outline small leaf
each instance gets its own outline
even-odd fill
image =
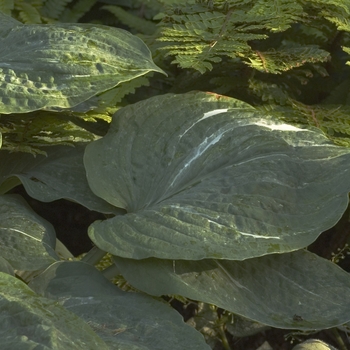
[[[317,129],[302,129],[268,117],[247,104],[235,99],[213,94],[193,92],[181,95],[162,95],[122,108],[115,114],[109,131],[106,136],[87,145],[84,160],[89,184],[94,193],[111,204],[127,210],[127,214],[91,224],[88,235],[99,248],[117,256],[138,259],[150,257],[194,260],[208,258],[241,260],[273,253],[289,252],[305,247],[315,240],[321,232],[333,226],[339,219],[347,206],[350,187],[350,149],[335,146]]]
[[[73,313],[70,312],[56,302],[36,295],[29,287],[19,280],[0,271],[0,318],[1,330],[0,337],[1,349],[7,350],[18,349],[44,349],[65,350],[67,349],[78,350],[84,349],[89,350],[105,350],[109,349],[106,345],[92,330],[89,326]]]
[[[6,259],[15,269],[20,270],[32,271],[44,268],[59,259],[55,252],[55,232],[51,224],[35,213],[19,195],[6,195],[0,197],[0,255]]]
[[[39,24],[17,25],[5,15],[0,12],[0,45],[2,49],[0,53],[0,113],[8,114],[13,113],[22,113],[42,109],[68,108],[73,107],[99,93],[112,88],[125,81],[129,81],[150,71],[164,72],[153,63],[149,49],[140,39],[124,30],[105,26],[90,24]]]

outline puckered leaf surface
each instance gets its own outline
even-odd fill
[[[313,242],[321,232],[333,226],[339,219],[347,206],[350,186],[350,150],[330,144],[321,132],[315,129],[301,129],[265,116],[246,103],[214,94],[196,92],[180,95],[168,95],[158,96],[121,109],[115,114],[108,135],[87,145],[84,158],[88,181],[94,193],[113,205],[126,209],[128,214],[92,224],[89,229],[89,236],[99,248],[118,256],[137,259],[150,257],[193,260],[211,258],[241,260],[273,253],[290,252],[306,246]]]
[[[66,108],[73,107],[99,93],[112,88],[123,82],[145,74],[150,71],[163,72],[153,63],[150,51],[141,39],[124,30],[111,27],[92,24],[28,24],[24,25],[10,19],[0,12],[0,112],[5,114],[27,112],[42,109]]]
[[[0,272],[0,318],[1,328],[0,335],[1,349],[5,350],[20,349],[26,350],[35,349],[45,349],[62,350],[69,349],[76,350],[80,349],[93,350],[106,350],[110,348],[97,336],[89,326],[73,313],[68,311],[56,302],[36,295],[27,285],[16,278],[2,272]]]
[[[118,268],[127,280],[136,288],[152,295],[179,295],[213,304],[231,312],[273,327],[288,329],[302,329],[307,330],[331,328],[346,323],[350,318],[350,306],[348,301],[350,297],[350,275],[333,263],[304,250],[300,250],[295,252],[283,254],[273,254],[243,261],[213,260],[189,261],[176,261],[156,259],[152,258],[143,260],[126,259],[118,257],[113,257]]]
[[[0,197],[0,255],[4,258],[16,269],[30,271],[42,269],[59,259],[54,250],[56,239],[55,231],[50,223],[35,213],[23,199],[23,198],[17,195],[5,195]]]
[[[105,278],[93,266],[80,262],[61,262],[52,265],[38,277],[31,281],[30,286],[37,292],[49,298],[64,300],[64,306],[86,321],[94,330],[108,345],[110,349],[133,350],[182,350],[186,348],[196,350],[210,350],[209,346],[205,344],[203,336],[185,323],[180,315],[173,309],[167,305],[148,296],[140,293],[130,293],[122,291]]]

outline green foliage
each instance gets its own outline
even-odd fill
[[[3,311],[6,307],[6,311],[1,313],[2,330],[8,335],[3,337],[2,346],[5,349],[21,348],[26,349],[44,346],[59,349],[69,348],[78,350],[82,348],[93,349],[99,348],[105,350],[109,349],[106,345],[87,324],[71,312],[55,301],[40,296],[18,279],[0,271],[0,306]],[[24,336],[22,327],[25,326],[31,329],[31,336]],[[21,319],[15,320],[11,315],[21,312]],[[55,344],[57,337],[60,340]],[[13,289],[18,292],[13,294]]]
[[[4,22],[0,39],[2,46],[6,46],[11,53],[11,58],[4,51],[0,54],[3,66],[0,70],[0,79],[2,83],[0,89],[0,112],[4,114],[17,113],[27,113],[42,109],[54,111],[70,108],[70,112],[87,112],[94,107],[107,103],[103,98],[93,98],[98,94],[154,70],[162,71],[152,62],[149,50],[141,40],[125,31],[101,26],[97,27],[86,25],[48,25],[44,27],[40,25],[26,25]],[[0,129],[4,136],[5,149],[16,150],[15,141],[20,145],[18,150],[26,150],[29,145],[36,146],[41,142],[56,144],[69,141],[80,142],[95,139],[89,133],[58,116],[51,113],[42,118],[29,117],[18,115],[12,118],[3,118],[3,125]],[[121,95],[114,93],[117,97],[114,104],[138,85],[133,84],[126,89],[120,89]],[[28,37],[27,41],[23,42],[23,37]],[[0,17],[8,20],[4,14]],[[112,100],[108,106],[113,107]],[[57,57],[57,52],[62,54]],[[101,109],[95,112],[101,113]],[[141,84],[146,82],[141,80]]]
[[[54,19],[58,19],[60,17],[64,10],[67,6],[72,0],[45,0],[43,8],[42,6],[41,12],[43,16],[50,17]]]
[[[98,0],[79,0],[74,2],[73,6],[69,7],[71,8],[66,7],[60,17],[60,21],[66,23],[68,22],[73,23],[77,22],[90,10],[97,1]]]
[[[120,22],[137,31],[138,33],[151,35],[155,32],[156,28],[156,25],[152,22],[129,13],[129,12],[118,6],[104,6],[101,8],[110,12],[118,18]]]
[[[40,13],[39,12],[37,8],[31,4],[25,2],[21,2],[16,4],[16,8],[19,12],[19,19],[24,23],[30,24],[33,23],[40,23],[42,22]]]
[[[319,49],[313,45],[304,45],[304,46],[281,49],[280,51],[271,50],[263,52],[257,51],[253,55],[249,60],[250,60],[249,66],[262,72],[276,74],[301,66],[308,62],[319,62],[317,61],[325,62],[329,57],[329,53]],[[302,61],[299,60],[302,56]]]
[[[348,335],[350,284],[349,274],[336,265],[347,253],[346,239],[333,252],[332,262],[307,251],[308,246],[324,231],[335,226],[348,206],[350,153],[350,0],[336,0],[135,0],[131,1],[67,0],[0,0],[0,194],[0,308],[7,311],[15,322],[22,322],[18,315],[25,314],[27,323],[16,326],[3,320],[9,336],[1,339],[6,349],[44,344],[54,349],[66,349],[73,339],[90,344],[91,348],[173,350],[214,348],[219,338],[224,349],[230,349],[229,337],[245,337],[270,327],[308,331],[335,327]],[[57,242],[54,228],[35,213],[20,197],[6,193],[21,182],[31,197],[47,203],[63,198],[104,214],[106,218],[90,225],[87,234],[97,246],[80,261],[60,261],[72,258],[68,250]],[[187,326],[176,312],[159,300],[161,295],[170,295],[187,304],[197,300],[198,310]],[[298,345],[294,349],[325,349],[326,344],[313,339]],[[22,337],[21,328],[35,327],[35,336]],[[70,234],[75,240],[75,230],[72,226]],[[90,267],[99,263],[100,271]]]
[[[223,55],[232,58],[241,58],[243,62],[250,63],[252,67],[266,72],[277,73],[281,70],[285,70],[311,62],[324,61],[328,54],[314,46],[308,47],[303,46],[283,48],[275,45],[270,52],[262,53],[253,46],[258,47],[261,40],[272,39],[276,38],[277,33],[285,31],[295,23],[305,23],[310,22],[310,16],[299,2],[284,0],[271,3],[271,8],[266,1],[251,2],[219,1],[208,2],[200,1],[195,5],[171,10],[165,15],[161,23],[162,29],[161,36],[157,39],[163,42],[162,50],[166,50],[166,55],[176,56],[174,62],[185,68],[193,68],[198,70],[202,73],[213,68],[213,62],[218,63]],[[312,22],[307,24],[312,27]],[[182,46],[187,50],[181,50]]]
[[[338,156],[333,145],[328,145],[322,133],[305,130],[276,122],[261,114],[249,105],[238,100],[197,92],[184,95],[160,95],[120,109],[115,115],[108,132],[104,137],[88,145],[85,152],[84,161],[89,183],[94,193],[113,205],[127,210],[130,215],[119,216],[90,225],[89,236],[98,247],[117,256],[136,259],[155,258],[192,260],[213,258],[242,260],[274,252],[279,253],[303,248],[312,242],[318,234],[334,224],[329,216],[322,218],[321,210],[313,215],[308,209],[311,203],[318,203],[317,191],[312,183],[316,183],[329,194],[329,200],[323,199],[323,211],[339,208],[345,210],[343,197],[336,201],[331,194],[334,184],[329,176],[335,166],[338,170],[338,175],[345,174],[348,169],[342,167],[347,149],[338,148]],[[297,179],[292,181],[284,175],[295,172],[295,162],[303,163],[303,168],[299,170],[300,184]],[[275,207],[263,198],[272,190]],[[241,159],[250,160],[249,177],[245,176],[247,169]],[[230,207],[236,202],[244,204],[244,211]],[[347,182],[344,178],[343,183],[346,203],[347,197]],[[226,189],[227,183],[236,183],[236,189]],[[278,188],[271,189],[266,183],[278,183]],[[253,203],[260,203],[259,208],[245,201],[246,196]],[[279,205],[278,216],[271,213],[271,205],[276,210]],[[117,160],[107,168],[102,165],[109,163],[111,158]],[[322,163],[325,156],[331,158],[326,164]],[[298,200],[304,196],[308,198],[307,203]],[[227,241],[226,236],[241,237]],[[262,221],[256,233],[256,221]],[[196,135],[208,135],[204,140]],[[285,217],[280,227],[280,216]],[[302,219],[307,211],[308,220]],[[266,163],[270,160],[270,164],[265,171]],[[252,241],[259,242],[254,248]],[[147,169],[140,164],[149,164]],[[337,194],[342,189],[337,185]],[[167,119],[172,123],[162,123]],[[303,196],[298,195],[301,188]],[[247,216],[242,222],[241,216]],[[293,147],[298,147],[297,154]],[[156,126],[156,131],[150,132]]]
[[[309,106],[292,99],[286,99],[286,95],[280,92],[276,87],[273,87],[269,90],[264,89],[265,95],[262,97],[267,100],[273,98],[284,105],[276,105],[264,106],[260,109],[265,112],[289,123],[293,123],[297,125],[302,124],[306,124],[310,126],[314,126],[320,129],[336,144],[349,147],[350,143],[349,137],[350,135],[350,108],[345,105],[315,105]],[[268,91],[271,93],[267,95]]]
[[[73,116],[48,112],[43,113],[38,111],[28,114],[18,114],[9,116],[5,115],[2,116],[2,122],[0,128],[1,133],[4,135],[5,139],[2,149],[12,151],[28,151],[38,153],[46,153],[39,147],[43,147],[56,144],[61,144],[72,145],[75,143],[92,141],[97,139],[97,135],[77,125],[78,123]]]
[[[11,12],[14,8],[14,0],[0,0],[0,11],[8,15],[11,15]]]

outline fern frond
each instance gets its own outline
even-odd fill
[[[166,51],[165,56],[172,55],[176,59],[171,63],[176,63],[185,68],[193,68],[203,73],[207,70],[212,70],[212,62],[221,62],[220,56],[226,56],[234,58],[243,52],[250,52],[250,47],[246,41],[266,39],[267,35],[254,33],[255,30],[263,28],[259,25],[243,25],[240,23],[235,26],[229,21],[239,22],[237,15],[231,10],[226,14],[215,11],[184,15],[176,15],[172,16],[173,23],[169,26],[162,28],[161,35],[157,40],[164,44],[159,49]]]
[[[89,142],[98,138],[95,134],[80,126],[73,122],[75,117],[64,113],[58,113],[43,111],[28,113],[24,115],[20,114],[3,115],[1,118],[0,128],[3,138],[3,144],[2,149],[13,151],[20,151],[34,153],[44,153],[40,148],[44,146],[57,145],[72,145],[77,142]]]
[[[19,11],[19,18],[23,23],[28,24],[38,24],[42,23],[41,16],[37,8],[35,7],[31,4],[24,2],[18,2],[15,7],[17,11],[18,9]]]
[[[115,16],[122,23],[135,30],[139,33],[151,35],[155,32],[157,28],[155,23],[153,22],[132,14],[126,11],[122,8],[118,6],[114,6],[103,6],[101,9],[107,10]]]
[[[330,29],[326,25],[320,21],[317,23],[317,27],[314,26],[312,27],[301,24],[295,27],[293,31],[289,31],[289,36],[290,40],[295,40],[296,36],[298,39],[299,44],[303,43],[308,44],[325,44],[329,39],[330,35]],[[328,25],[329,26],[328,22],[326,22]]]
[[[350,23],[349,18],[347,15],[346,17],[341,14],[336,17],[332,16],[324,16],[328,21],[336,25],[337,30],[342,31],[350,32]]]
[[[310,1],[302,1],[304,4],[312,9],[311,12],[315,16],[319,18],[324,18],[335,25],[338,30],[350,31],[349,15],[350,15],[350,0],[334,0],[330,1],[322,0],[312,0]]]
[[[332,90],[328,97],[323,101],[323,103],[336,105],[337,104],[350,105],[350,81],[349,77],[344,77],[345,79],[338,85],[334,88]]]
[[[14,9],[14,0],[0,0],[0,11],[6,14],[7,15],[11,15],[12,10]]]
[[[296,115],[304,116],[305,120],[299,119],[302,122],[307,121],[309,125],[314,125],[326,133],[328,137],[336,143],[350,147],[350,106],[318,105],[306,106],[296,101],[292,101],[292,107],[295,112],[296,110]]]
[[[250,62],[246,62],[247,65],[262,72],[275,74],[279,74],[284,71],[287,71],[296,67],[299,67],[308,62],[325,62],[329,57],[329,53],[321,49],[314,45],[303,45],[305,46],[286,48],[277,51],[275,50],[271,50],[263,52],[256,51],[248,58]]]
[[[249,81],[249,90],[257,96],[260,97],[263,102],[267,102],[271,104],[285,105],[289,99],[289,95],[286,93],[286,89],[284,89],[280,86],[274,83],[264,82],[251,78]]]
[[[136,89],[142,86],[149,86],[149,79],[154,73],[148,73],[147,76],[141,76],[129,81],[124,82],[112,89],[102,93],[98,97],[98,105],[100,106],[90,113],[91,116],[95,113],[107,113],[111,115],[115,113],[119,108],[118,104],[122,101],[125,96],[135,93]]]
[[[273,104],[263,105],[257,108],[286,122],[292,124],[316,127],[324,132],[330,140],[339,145],[350,147],[350,106],[334,105],[307,105],[295,100],[289,99],[286,105],[282,106]]]
[[[350,48],[345,46],[343,46],[342,49],[343,51],[350,55]],[[347,61],[346,64],[349,65],[350,65],[350,61]]]
[[[81,17],[83,17],[93,6],[98,1],[96,0],[77,0],[70,8],[66,7],[62,13],[58,18],[60,22],[69,23],[74,23],[79,21]]]
[[[221,58],[217,57],[211,57],[206,55],[206,53],[203,53],[192,59],[188,59],[185,55],[177,55],[176,59],[171,62],[171,63],[175,63],[179,64],[182,68],[192,68],[197,70],[201,73],[203,74],[207,71],[212,71],[213,67],[212,63],[216,63],[221,62]]]
[[[41,14],[46,17],[58,20],[60,16],[63,12],[67,6],[72,0],[46,0],[42,9],[41,10]]]
[[[344,12],[348,14],[350,14],[350,1],[348,0],[302,0],[301,3],[308,6],[314,6],[314,7],[319,9],[325,13],[329,11],[333,12],[337,11],[340,13]]]
[[[173,7],[161,21],[161,34],[158,40],[163,43],[160,49],[166,51],[165,56],[170,55],[175,56],[173,63],[177,63],[183,68],[193,68],[203,72],[213,67],[211,62],[220,62],[219,56],[227,56],[232,58],[241,57],[246,60],[250,59],[250,66],[261,71],[277,73],[300,65],[300,61],[311,62],[316,57],[315,61],[324,60],[325,52],[309,45],[308,50],[294,48],[290,50],[282,50],[278,53],[266,51],[266,63],[262,54],[256,50],[252,51],[251,46],[252,42],[256,43],[269,37],[269,32],[274,33],[281,32],[291,28],[293,23],[305,23],[309,22],[308,14],[300,3],[290,0],[277,0],[269,2],[265,0],[251,1],[212,1],[198,0],[196,6],[186,6],[182,9],[176,11]],[[293,57],[293,62],[288,66],[281,61]],[[180,47],[184,44],[184,51],[180,53]],[[297,55],[302,55],[297,60]]]
[[[198,0],[155,0],[164,5],[171,6],[184,6],[189,4],[193,4]]]
[[[277,0],[273,1],[259,0],[254,3],[254,5],[250,11],[248,11],[247,15],[256,21],[265,25],[266,29],[270,30],[272,32],[282,32],[290,28],[293,23],[305,21],[307,14],[299,3],[295,1],[285,0]]]

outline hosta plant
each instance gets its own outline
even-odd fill
[[[150,349],[155,350],[210,349],[202,334],[184,322],[180,315],[160,298],[164,295],[174,295],[213,305],[259,326],[306,331],[314,331],[341,326],[350,321],[350,275],[335,264],[308,251],[307,247],[339,221],[347,207],[350,188],[350,148],[336,145],[320,126],[285,122],[281,116],[284,107],[253,105],[239,99],[212,92],[200,91],[161,94],[130,103],[115,104],[129,91],[147,82],[140,80],[148,72],[165,73],[152,60],[151,52],[141,39],[124,30],[96,24],[22,24],[11,17],[0,14],[0,130],[3,136],[0,158],[0,340],[3,349]],[[71,257],[57,240],[54,227],[34,212],[22,197],[7,192],[21,183],[31,197],[47,203],[63,198],[104,214],[106,218],[90,225],[87,234],[96,247],[81,260]],[[100,273],[94,266],[106,253],[110,253],[112,265]],[[120,290],[112,280],[122,275],[134,292]],[[199,71],[212,68],[211,62],[222,62],[208,52]],[[313,340],[298,347],[323,349],[327,344]],[[203,1],[190,9],[200,12]],[[261,68],[256,61],[251,61],[251,69]],[[235,324],[227,324],[227,330],[233,332]],[[179,54],[176,63],[186,65]],[[226,11],[223,4],[218,2],[218,10]],[[291,97],[286,105],[292,106],[295,102]],[[258,34],[250,40],[263,39]],[[294,111],[285,117],[292,119]]]

